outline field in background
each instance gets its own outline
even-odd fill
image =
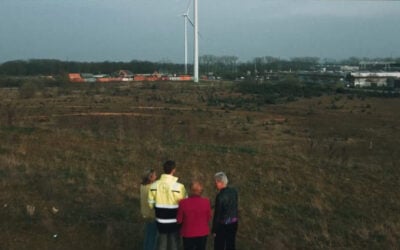
[[[310,98],[298,98],[292,94],[283,102],[270,102],[269,98],[262,103],[257,95],[240,90],[230,83],[212,83],[196,85],[189,83],[129,83],[106,85],[73,85],[37,88],[27,85],[17,88],[0,88],[0,249],[141,249],[143,233],[138,200],[140,177],[145,169],[152,167],[160,172],[163,161],[173,158],[178,166],[177,176],[187,186],[192,178],[199,178],[205,182],[205,196],[214,199],[213,173],[224,170],[240,194],[240,222],[237,240],[239,249],[397,249],[400,244],[400,198],[399,194],[400,126],[400,98],[376,98],[345,94],[325,94]]]

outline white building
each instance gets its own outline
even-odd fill
[[[388,79],[393,79],[400,80],[400,72],[352,72],[351,75],[354,79],[354,86],[363,87],[377,86],[379,87],[383,86],[387,86],[388,82]]]
[[[340,70],[343,72],[355,72],[359,71],[360,67],[359,66],[355,66],[343,65],[344,66],[340,66]]]

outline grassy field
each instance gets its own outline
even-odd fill
[[[281,102],[267,105],[255,101],[258,95],[239,92],[232,83],[211,83],[196,85],[189,83],[127,83],[107,85],[68,85],[63,87],[23,88],[1,88],[0,94],[0,249],[141,249],[143,237],[143,225],[139,212],[139,183],[143,170],[152,167],[161,172],[161,164],[169,158],[177,162],[177,175],[186,186],[195,177],[205,182],[205,196],[214,199],[213,173],[224,170],[240,194],[240,222],[237,240],[240,250],[281,249],[398,249],[400,245],[400,123],[400,98],[368,98],[345,94],[331,94],[310,98],[291,98],[290,102]],[[232,100],[244,100],[247,105],[239,105]]]

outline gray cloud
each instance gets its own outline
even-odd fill
[[[240,0],[199,0],[200,31],[202,35],[200,42],[200,54],[235,55],[244,60],[259,56],[269,55],[285,57],[306,56],[345,58],[350,56],[373,57],[400,56],[400,49],[398,45],[400,41],[399,23],[400,1],[339,1],[327,0],[323,1],[257,0],[246,1]],[[164,58],[177,62],[183,62],[183,19],[179,16],[186,8],[188,0],[71,0],[67,1],[53,0],[3,0],[0,4],[0,29],[3,35],[0,44],[0,61],[35,58],[50,58],[87,61],[118,60],[127,61],[134,59],[158,61]]]

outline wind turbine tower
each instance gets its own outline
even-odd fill
[[[188,20],[193,27],[194,25],[192,21],[189,16],[189,10],[190,6],[189,6],[186,11],[186,12],[181,15],[184,17],[184,48],[185,66],[185,74],[189,73],[188,72],[187,66],[188,62],[188,39],[187,30],[187,26]]]
[[[187,36],[187,18],[188,14],[187,12],[183,14],[184,20],[184,49],[185,69],[185,73],[186,75],[188,71],[187,70],[188,58],[187,53],[188,55]]]
[[[194,82],[197,83],[199,82],[199,56],[198,37],[198,0],[194,0]]]

